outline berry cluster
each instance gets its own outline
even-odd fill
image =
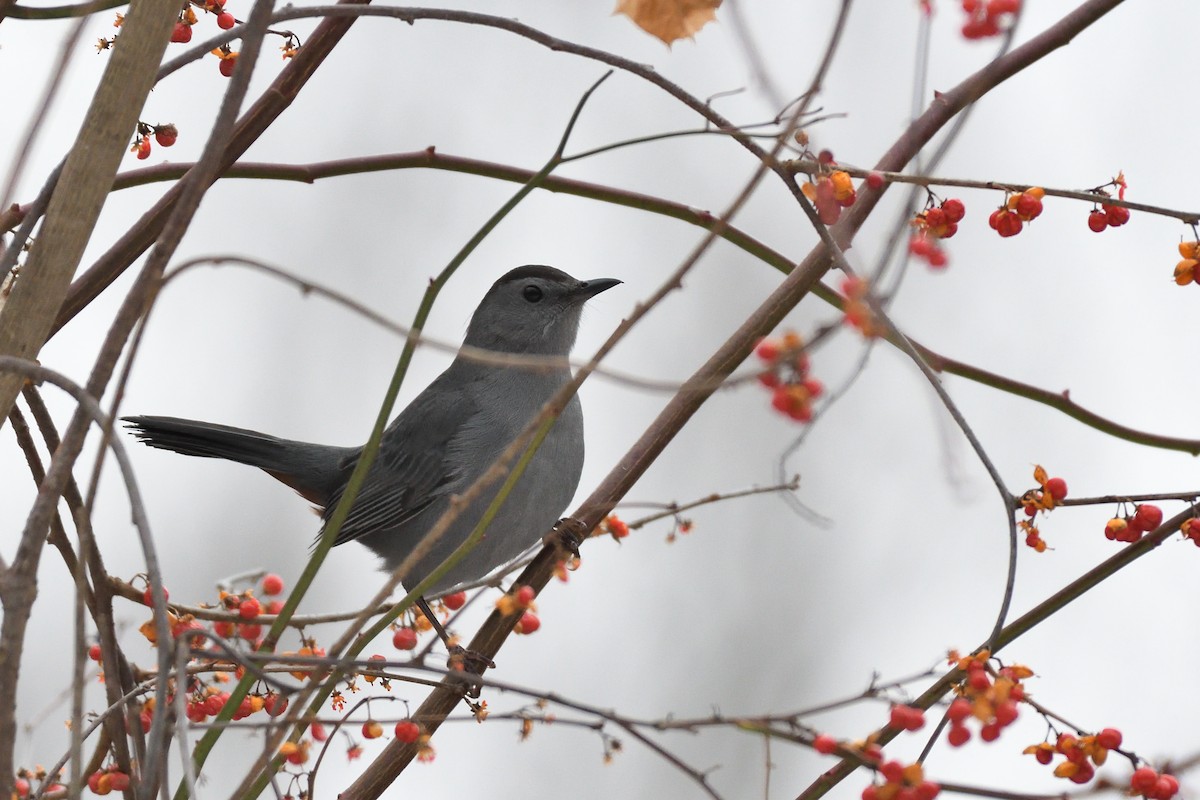
[[[540,620],[534,612],[536,608],[534,601],[536,594],[532,586],[525,585],[515,587],[496,601],[496,608],[502,614],[507,616],[523,612],[514,627],[514,632],[518,634],[532,634],[540,628]]]
[[[890,710],[889,719],[889,726],[898,730],[914,732],[924,727],[925,719],[923,709],[906,705],[893,705]]]
[[[762,339],[756,347],[755,353],[767,366],[766,370],[758,376],[759,382],[773,391],[771,404],[775,409],[796,421],[807,422],[813,418],[813,401],[821,396],[824,390],[820,381],[809,376],[810,362],[801,337],[790,330],[779,339]]]
[[[884,760],[883,751],[877,742],[842,743],[829,734],[820,734],[813,739],[812,746],[816,752],[826,755],[834,754],[840,749],[853,751],[863,760],[874,767],[884,782],[880,784],[872,783],[865,788],[861,795],[862,800],[932,800],[939,795],[941,788],[939,784],[925,779],[922,765],[918,762],[906,765],[896,760]],[[900,729],[915,730],[924,725],[923,713],[918,709],[906,706],[893,706],[891,725]]]
[[[1088,218],[1089,229],[1097,233],[1101,232],[1110,227],[1118,227],[1127,223],[1130,218],[1130,212],[1127,208],[1102,201],[1099,208],[1094,207]],[[1091,191],[1104,197],[1109,197],[1107,187],[1116,187],[1118,200],[1124,200],[1127,184],[1123,172],[1119,172],[1116,178],[1109,182],[1093,189]]]
[[[922,763],[916,762],[906,765],[898,761],[893,760],[884,762],[878,766],[878,774],[885,782],[881,784],[871,784],[864,789],[861,795],[862,800],[932,800],[939,795],[941,788],[939,784],[925,779]]]
[[[1040,216],[1043,210],[1044,188],[1032,187],[1022,192],[1009,195],[1006,199],[1005,205],[994,211],[989,218],[989,225],[1003,238],[1014,236],[1020,233],[1026,223]]]
[[[1095,767],[1101,766],[1106,762],[1109,751],[1118,749],[1122,742],[1122,733],[1114,728],[1104,728],[1098,734],[1079,736],[1066,733],[1059,734],[1053,744],[1048,741],[1026,747],[1022,753],[1034,755],[1039,764],[1050,765],[1057,754],[1065,758],[1053,770],[1054,776],[1070,780],[1076,784],[1087,784],[1095,775]]]
[[[1025,689],[1021,681],[1033,675],[1029,668],[1017,665],[999,668],[994,678],[988,667],[989,651],[984,650],[970,656],[960,657],[951,652],[950,662],[966,673],[966,678],[955,690],[959,696],[951,703],[946,713],[949,724],[947,739],[951,746],[960,747],[972,737],[965,723],[972,717],[980,722],[980,738],[987,743],[998,739],[1002,729],[1015,721],[1019,714],[1018,703],[1025,698]]]
[[[843,209],[854,204],[857,196],[851,177],[846,171],[834,170],[829,173],[818,177],[815,184],[811,182],[804,183],[801,188],[806,197],[813,203],[822,222],[827,225],[832,225],[837,222]]]
[[[1194,282],[1200,285],[1200,241],[1192,241],[1188,242],[1181,242],[1178,246],[1178,251],[1182,259],[1174,268],[1174,281],[1181,286]]]
[[[1172,775],[1164,773],[1161,774],[1151,767],[1144,766],[1136,769],[1131,777],[1130,790],[1132,794],[1144,797],[1148,800],[1170,800],[1179,790],[1178,780]]]
[[[931,206],[916,215],[911,223],[915,230],[909,242],[909,252],[915,256],[922,258],[933,268],[941,268],[947,266],[948,258],[938,242],[952,237],[957,233],[958,225],[965,215],[965,207],[961,200],[949,197],[936,207]]]
[[[88,788],[96,795],[106,795],[112,792],[124,792],[130,787],[130,775],[118,769],[114,764],[105,769],[96,771],[89,775],[87,779]]]
[[[129,152],[134,152],[139,160],[144,160],[148,158],[151,152],[151,138],[153,137],[161,147],[169,147],[174,145],[178,137],[178,131],[175,125],[170,123],[156,126],[139,121],[137,125],[137,133]]]
[[[846,324],[858,329],[865,338],[873,338],[882,335],[885,329],[877,318],[869,300],[870,286],[866,279],[850,276],[843,279],[841,289],[845,299],[843,303],[843,319]]]
[[[1130,218],[1130,212],[1128,208],[1106,203],[1102,203],[1098,209],[1094,207],[1087,220],[1089,229],[1097,233],[1104,231],[1107,227],[1118,227],[1127,223]]]
[[[628,524],[615,515],[609,515],[599,523],[590,535],[595,536],[609,535],[618,540],[628,537],[630,530]]]
[[[220,595],[220,604],[227,610],[237,614],[241,621],[237,623],[230,621],[218,621],[213,624],[213,632],[226,639],[240,638],[256,647],[263,634],[262,626],[257,620],[261,614],[277,614],[284,608],[281,600],[271,600],[264,606],[254,595],[253,591],[249,589],[239,594],[222,591]],[[262,581],[262,594],[269,596],[281,594],[284,589],[283,580],[277,574],[267,574]]]
[[[22,768],[18,770],[14,784],[14,797],[23,799],[29,797],[33,794],[33,781],[39,782],[43,788],[41,790],[43,796],[66,797],[67,793],[66,787],[59,782],[63,777],[61,773],[53,777],[49,775],[43,767],[39,765],[33,771]]]
[[[961,29],[963,37],[969,40],[975,40],[997,36],[1011,24],[1011,18],[1019,12],[1021,7],[1021,0],[962,0],[961,6],[968,16]]]
[[[1019,521],[1018,526],[1025,535],[1025,544],[1039,553],[1047,549],[1046,543],[1040,536],[1040,531],[1035,523],[1038,512],[1047,512],[1060,505],[1067,495],[1068,490],[1065,480],[1060,477],[1050,477],[1044,468],[1038,465],[1033,472],[1034,477],[1041,489],[1029,490],[1020,499],[1024,513],[1028,519]]]
[[[1139,541],[1145,533],[1153,531],[1162,523],[1163,513],[1159,507],[1151,504],[1142,504],[1135,507],[1134,515],[1117,516],[1107,521],[1105,528],[1105,537],[1111,541],[1115,541],[1131,543]]]

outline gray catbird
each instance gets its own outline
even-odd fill
[[[579,280],[548,266],[526,266],[514,269],[496,281],[473,314],[464,344],[490,352],[552,356],[550,367],[505,366],[460,356],[386,428],[377,457],[335,543],[358,540],[376,553],[388,570],[398,566],[449,507],[453,497],[471,486],[571,376],[567,358],[575,340],[583,305],[588,299],[620,283],[614,279]],[[431,597],[483,576],[519,555],[553,524],[573,496],[580,477],[584,455],[583,419],[579,397],[572,397],[489,526],[482,541],[428,592]],[[260,468],[320,508],[327,523],[363,448],[327,446],[287,440],[248,430],[170,417],[139,416],[124,418],[139,439],[151,446],[194,456],[223,458]],[[420,560],[403,581],[414,587],[468,537],[500,485],[496,484],[463,510],[427,556]]]

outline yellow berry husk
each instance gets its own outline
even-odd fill
[[[250,695],[250,705],[252,712],[256,713],[264,708],[265,704],[264,698],[260,695]]]
[[[1065,778],[1069,778],[1076,774],[1079,769],[1079,765],[1071,761],[1065,761],[1058,764],[1055,768],[1053,773],[1056,777]]]
[[[1192,241],[1190,242],[1180,242],[1178,246],[1178,251],[1180,256],[1186,259],[1195,259],[1200,258],[1200,241]]]
[[[805,182],[801,187],[802,192],[811,203],[816,201],[816,186],[810,182]]]
[[[835,199],[842,200],[850,196],[855,191],[851,177],[847,172],[838,170],[832,173],[830,177],[834,188],[834,193]]]
[[[903,770],[903,779],[910,785],[916,785],[921,783],[924,779],[923,767],[921,763],[917,762],[908,765]]]
[[[1045,196],[1045,190],[1041,187],[1032,187],[1024,191],[1025,195],[1026,194],[1036,198],[1040,200]]]
[[[1186,285],[1194,280],[1195,268],[1199,262],[1194,259],[1188,258],[1178,262],[1174,270],[1174,281],[1179,285]]]
[[[876,794],[877,800],[893,800],[902,788],[901,784],[887,783],[877,787]]]

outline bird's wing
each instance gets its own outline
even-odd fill
[[[452,394],[443,390],[444,383],[440,378],[409,405],[385,432],[379,452],[335,541],[338,545],[378,531],[398,527],[422,511],[446,493],[446,487],[461,476],[448,464],[446,455],[451,443],[475,411],[473,395],[462,387]],[[343,493],[339,489],[324,511],[326,525]],[[348,478],[357,460],[357,453],[347,460],[345,471]]]

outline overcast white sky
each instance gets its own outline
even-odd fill
[[[934,665],[949,647],[969,649],[987,637],[998,607],[1006,568],[1006,524],[989,479],[913,365],[886,345],[786,466],[802,476],[798,498],[832,523],[821,527],[768,495],[698,509],[693,533],[670,545],[662,522],[625,540],[589,542],[581,571],[539,599],[543,630],[507,644],[494,677],[646,718],[768,713],[810,707]],[[968,210],[944,273],[913,265],[893,309],[902,329],[936,351],[1071,397],[1090,409],[1136,429],[1199,438],[1194,347],[1199,289],[1171,283],[1182,224],[1137,213],[1126,228],[1091,234],[1085,204],[1048,199],[1044,216],[1018,237],[1001,241],[985,223],[1000,194],[961,191]],[[361,20],[294,104],[247,156],[290,164],[427,148],[536,169],[552,151],[576,100],[604,68],[495,30],[451,24]],[[938,174],[1086,189],[1125,171],[1133,200],[1197,210],[1193,49],[1198,10],[1186,0],[1126,3],[1068,46],[985,97]],[[313,441],[353,445],[368,435],[401,342],[342,309],[255,273],[227,268],[194,271],[163,292],[133,374],[124,411],[202,418]],[[426,283],[516,186],[445,172],[409,170],[304,184],[226,181],[210,192],[177,257],[234,253],[268,261],[343,292],[402,324],[411,319]],[[1143,757],[1193,756],[1197,642],[1189,612],[1200,600],[1200,552],[1174,540],[1018,641],[1004,655],[1039,672],[1029,685],[1038,700],[1085,728],[1116,726]],[[626,283],[590,304],[576,353],[584,357],[687,256],[703,233],[675,220],[543,192],[525,201],[464,265],[435,308],[428,334],[455,343],[486,286],[514,265],[546,262],[580,277],[618,277]],[[246,468],[133,449],[172,599],[211,600],[217,579],[259,565],[296,578],[317,522],[289,490]],[[692,797],[700,792],[683,774],[624,735],[625,752],[605,766],[599,737],[582,729],[542,728],[522,744],[512,722],[447,725],[434,764],[412,766],[395,787],[406,796]],[[1029,488],[1035,462],[1066,478],[1074,496],[1200,489],[1193,457],[1121,443],[1047,408],[951,377],[945,383],[1012,489]],[[918,23],[917,3],[858,2],[819,104],[835,117],[811,131],[815,143],[851,164],[872,165],[909,119]],[[669,50],[603,4],[512,2],[471,6],[648,64],[698,97],[745,88],[716,107],[738,123],[772,118],[727,17]],[[610,367],[656,380],[685,379],[779,283],[780,275],[731,246],[716,244],[687,279],[609,358]],[[761,388],[746,384],[714,395],[627,499],[676,502],[773,482],[780,452],[802,429],[772,411]],[[622,149],[569,165],[561,174],[654,194],[716,212],[729,203],[756,166],[737,144],[695,136]],[[32,727],[23,763],[54,763],[63,749],[69,637],[65,570],[47,557],[18,707]],[[778,742],[767,789],[763,740],[748,734],[708,732],[660,739],[728,797],[792,798],[834,762]],[[1101,534],[1112,508],[1056,511],[1042,530],[1051,552],[1021,550],[1014,613],[1021,613],[1116,550]],[[808,85],[837,3],[758,2],[742,9],[764,63],[786,95]],[[935,748],[927,764],[932,778],[1054,793],[1069,787],[1019,751],[1046,732],[1029,709],[995,744]],[[701,124],[697,117],[662,92],[619,72],[598,91],[581,116],[572,150]],[[651,421],[670,395],[597,377],[582,389],[588,428],[583,498]],[[177,73],[154,91],[142,119],[177,124],[180,143],[149,161],[196,156],[225,83],[211,58]],[[85,37],[16,198],[27,202],[71,140],[106,59],[88,48],[110,29],[104,14]],[[6,120],[25,119],[67,25],[7,20],[0,28],[0,73],[25,79],[6,81]],[[816,238],[779,182],[765,181],[736,224],[798,261]],[[303,610],[350,610],[369,598],[383,579],[366,550],[351,545],[333,553]],[[941,2],[934,26],[928,86],[947,89],[992,57],[996,44],[962,41],[958,3]],[[122,280],[44,349],[41,362],[82,381],[127,280]],[[124,493],[109,470],[95,511],[98,533],[113,572],[129,577],[141,569]],[[34,491],[8,432],[0,452],[5,529],[18,530]],[[116,193],[106,207],[86,266],[163,190],[151,187]],[[845,332],[813,356],[813,373],[833,387],[854,370],[863,344]],[[836,736],[859,737],[885,720],[877,703],[812,718]],[[869,269],[896,214],[888,205],[865,228],[848,258]],[[202,794],[226,797],[247,751],[226,742]],[[449,362],[447,354],[422,349],[403,392],[404,403]],[[337,746],[323,767],[319,796],[332,798],[362,764],[346,764]],[[1029,0],[1018,43],[1052,23],[1069,4]],[[153,656],[134,631],[145,611],[122,605],[131,657],[148,664]],[[811,298],[787,322],[804,333],[835,317]],[[925,739],[905,735],[887,751],[911,760]],[[259,64],[253,86],[261,91],[280,69],[273,57]],[[520,707],[522,699],[488,692],[494,712]],[[832,795],[856,798],[867,778],[858,774]],[[0,129],[0,149],[12,153],[21,124]],[[1129,771],[1115,761],[1106,772],[1123,781]],[[71,407],[48,390],[63,421]],[[420,691],[395,689],[416,706]]]

